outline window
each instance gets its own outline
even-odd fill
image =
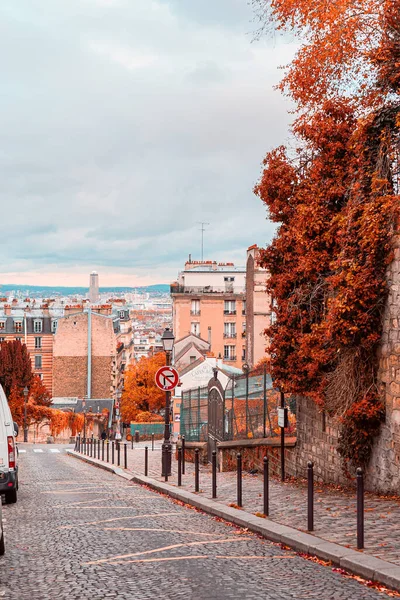
[[[0,331],[4,331],[5,329],[6,322],[3,320],[4,321],[0,321]]]
[[[57,332],[57,328],[58,322],[57,320],[52,320],[51,325],[51,329],[52,333],[56,333]]]
[[[5,338],[4,337],[0,337],[0,343],[5,341]]]
[[[242,315],[246,315],[246,302],[244,299],[242,307]]]
[[[16,332],[22,332],[22,321],[14,321],[14,327]]]
[[[21,342],[22,344],[22,338],[21,337],[17,337],[16,336],[15,341]]]
[[[125,317],[125,312],[126,311],[123,310],[119,311],[119,315],[120,319],[124,319]]]
[[[192,300],[191,303],[191,315],[194,315],[199,316],[200,314],[200,300]]]
[[[224,323],[224,337],[227,338],[235,338],[236,336],[236,323],[234,322],[226,322],[228,323]]]
[[[35,369],[41,369],[42,367],[42,355],[35,355]]]
[[[41,333],[42,331],[42,321],[40,320],[35,320],[34,323],[34,333]]]
[[[42,347],[42,338],[40,337],[35,337],[35,349],[41,349]]]
[[[242,361],[245,361],[246,359],[246,352],[245,348],[242,348]]]
[[[224,303],[224,314],[229,315],[235,315],[236,313],[236,301],[234,300],[225,300]]]
[[[233,277],[224,277],[224,281],[227,282],[234,282],[235,278]]]
[[[200,324],[197,322],[192,322],[191,325],[191,333],[196,335],[199,336],[200,336]]]
[[[40,373],[36,375],[41,379],[39,380],[43,380],[43,373]]]
[[[242,338],[245,338],[246,336],[246,322],[243,322],[242,325]]]
[[[190,357],[190,363],[192,363],[196,361],[196,357],[197,356],[193,355],[191,356]]]
[[[224,348],[224,360],[236,360],[236,356],[235,353],[236,347],[233,345],[225,345]]]

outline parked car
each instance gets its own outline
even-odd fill
[[[6,396],[0,384],[0,494],[4,494],[6,503],[9,504],[17,502],[18,478],[17,451],[15,439],[16,433],[11,413]]]

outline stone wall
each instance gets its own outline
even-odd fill
[[[385,422],[382,426],[380,436],[376,439],[368,471],[369,486],[384,492],[399,493],[400,475],[400,337],[400,232],[393,237],[393,247],[394,257],[387,274],[389,293],[384,316],[382,343],[379,355],[379,381],[385,402],[386,412]]]
[[[305,397],[297,398],[296,407],[297,427],[296,464],[293,476],[306,477],[307,473],[307,464],[310,460],[314,462],[314,475],[317,480],[345,485],[350,482],[343,472],[341,459],[336,449],[338,441],[338,429],[334,421],[321,411],[314,401]]]

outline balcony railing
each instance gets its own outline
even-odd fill
[[[224,315],[236,315],[236,310],[224,310]]]
[[[191,310],[190,312],[191,316],[199,316],[201,315],[201,311],[199,310]]]
[[[176,284],[172,284],[170,287],[170,294],[188,294],[192,295],[203,294],[223,294],[225,295],[230,294],[244,298],[244,287],[242,286],[234,287],[233,289],[227,290],[226,287],[212,286],[187,286]]]
[[[232,333],[224,333],[223,336],[225,338],[229,338],[233,339],[237,337],[237,333],[236,332],[234,333],[230,332]]]
[[[224,360],[227,361],[236,361],[237,359],[237,357],[232,355],[230,356],[224,356]]]

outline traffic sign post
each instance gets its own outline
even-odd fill
[[[172,391],[178,385],[179,381],[179,375],[177,371],[174,367],[168,366],[164,366],[159,368],[155,376],[155,381],[158,388],[164,391]]]
[[[170,409],[171,391],[179,384],[179,375],[176,369],[169,364],[170,360],[170,353],[166,351],[167,365],[158,369],[155,376],[155,382],[158,388],[164,391],[166,395],[165,420],[164,441],[162,447],[162,476],[166,477],[166,481],[171,474],[171,462],[172,446],[170,440]]]

